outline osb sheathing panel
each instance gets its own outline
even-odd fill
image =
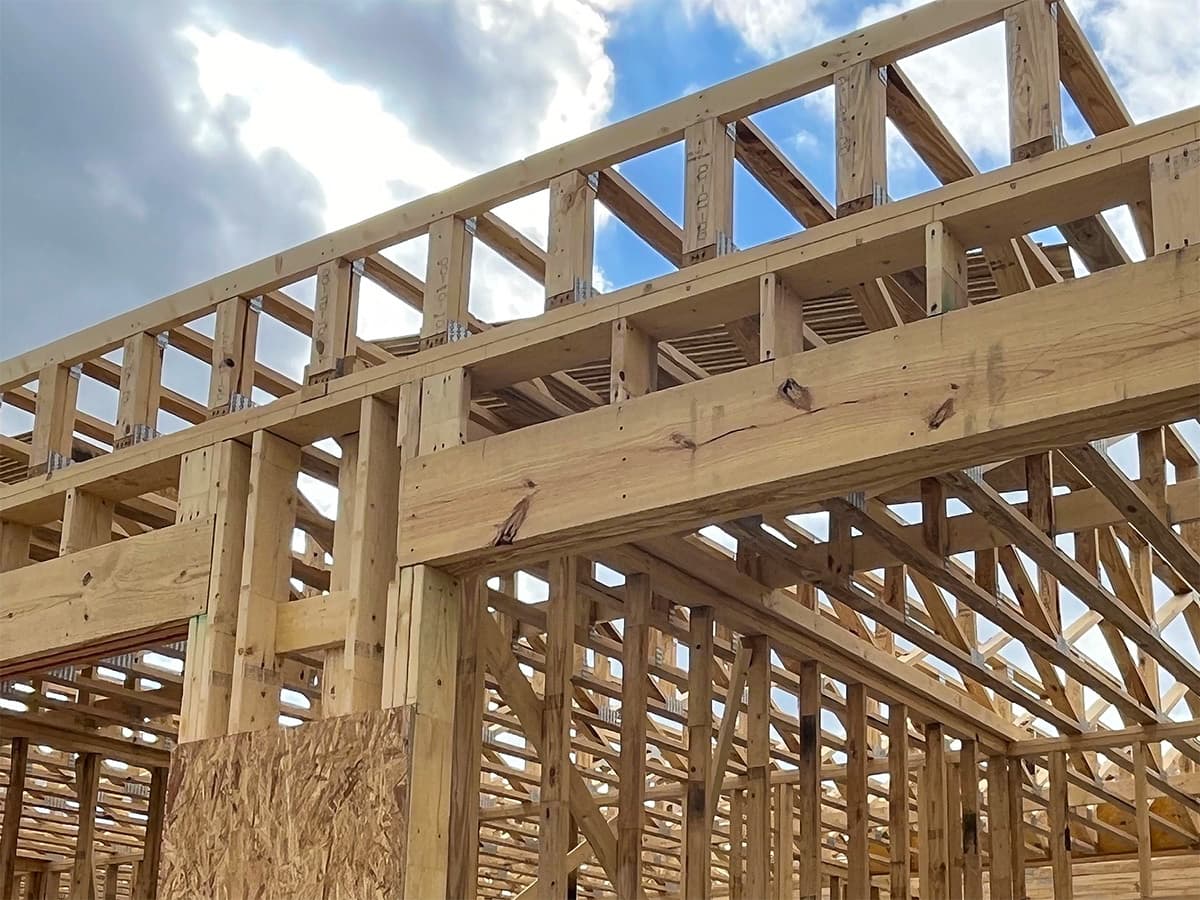
[[[410,719],[408,707],[330,719],[297,727],[235,735],[181,745],[174,753],[170,772],[159,896],[168,900],[193,900],[200,897],[216,900],[359,900],[403,897],[403,848],[410,759]]]

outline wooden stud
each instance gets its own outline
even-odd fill
[[[1150,188],[1155,254],[1178,251],[1200,242],[1200,206],[1195,199],[1200,193],[1200,141],[1194,141],[1169,151],[1153,154],[1150,163]]]
[[[765,361],[787,357],[805,350],[804,318],[803,301],[792,292],[777,273],[768,273],[760,278],[760,360]]]
[[[254,385],[256,348],[260,313],[245,298],[235,297],[218,304],[215,319],[208,403],[210,415],[233,411],[248,404]]]
[[[888,766],[889,836],[890,900],[911,900],[911,828],[909,818],[909,754],[910,750],[908,709],[904,704],[888,703]]]
[[[770,787],[769,783],[770,767],[769,717],[770,713],[770,644],[766,636],[752,636],[744,639],[751,648],[750,668],[748,673],[749,695],[747,726],[747,859],[745,890],[748,897],[768,897],[770,878]]]
[[[93,900],[95,819],[99,782],[100,755],[96,753],[84,753],[76,760],[76,793],[78,802],[76,839],[70,889],[70,900]]]
[[[448,896],[470,900],[476,897],[478,878],[479,821],[479,795],[484,695],[484,665],[481,657],[480,632],[481,617],[487,614],[488,588],[486,578],[475,576],[467,582],[462,610],[459,621],[458,652],[456,670],[449,823]]]
[[[963,865],[962,870],[963,895],[968,900],[975,900],[983,896],[982,862],[980,846],[980,806],[978,745],[975,740],[963,739],[959,755],[961,825],[961,841]]]
[[[949,900],[949,851],[947,829],[945,740],[942,725],[930,722],[926,727],[926,758],[924,786],[928,811],[924,841],[928,853],[929,897],[933,900]],[[922,900],[925,896],[923,888]]]
[[[1021,758],[1009,759],[1008,774],[1008,816],[1010,840],[1010,865],[1012,876],[1012,891],[1014,900],[1025,900],[1027,894],[1026,887],[1024,798],[1024,780]]]
[[[685,267],[726,253],[732,248],[733,232],[733,193],[734,141],[724,124],[713,117],[689,125],[684,132],[685,158],[683,255]]]
[[[868,897],[870,890],[869,825],[869,803],[867,780],[869,748],[867,744],[867,701],[865,685],[859,683],[848,683],[846,697],[846,743],[847,771],[846,794],[848,839],[847,844],[848,892],[855,897]]]
[[[841,69],[834,75],[836,151],[836,204],[838,217],[877,206],[887,201],[886,135],[886,86],[882,70],[872,60],[864,60]]]
[[[686,897],[704,900],[711,895],[712,882],[711,869],[712,818],[708,795],[713,748],[713,726],[712,697],[714,646],[714,613],[712,607],[694,607],[690,612],[689,639],[687,729],[688,735],[688,776],[686,791],[684,826],[686,843],[684,883]]]
[[[62,556],[106,544],[111,540],[112,534],[114,505],[112,501],[78,488],[72,488],[67,491],[59,551]]]
[[[104,900],[118,900],[118,893],[119,865],[111,864],[105,866],[104,883]]]
[[[229,729],[231,733],[264,729],[277,724],[280,681],[275,650],[277,605],[288,601],[288,582],[291,572],[291,541],[294,528],[300,448],[270,432],[260,431],[254,433],[250,458],[248,503],[236,630],[236,646],[230,702]]]
[[[967,307],[968,297],[967,257],[965,247],[941,221],[935,221],[926,226],[926,314],[931,317]]]
[[[0,824],[0,898],[16,897],[15,889],[17,849],[22,812],[28,753],[28,741],[25,737],[13,736],[10,742],[8,782],[6,788],[3,820]]]
[[[959,764],[948,760],[946,768],[946,784],[947,838],[949,857],[949,876],[948,883],[950,900],[963,900],[964,849],[962,839],[961,773]]]
[[[312,329],[312,345],[310,362],[306,372],[306,383],[311,384],[320,383],[353,371],[357,349],[357,330],[359,279],[349,261],[340,258],[322,264],[317,270]]]
[[[642,892],[642,841],[645,816],[644,798],[646,787],[646,708],[650,685],[647,674],[649,658],[649,621],[652,598],[650,577],[642,573],[632,573],[626,576],[624,633],[622,642],[621,749],[619,764],[620,801],[617,818],[617,892],[619,896],[637,898]]]
[[[133,900],[155,900],[158,896],[158,878],[166,810],[168,769],[164,767],[154,767],[151,771],[151,779],[143,855],[138,872],[137,884],[133,893]]]
[[[746,900],[744,893],[745,881],[744,852],[744,816],[745,790],[735,789],[730,792],[729,804],[730,808],[729,819],[730,847],[728,859],[729,885],[729,900]]]
[[[383,682],[383,659],[389,587],[395,567],[397,522],[396,509],[400,469],[394,442],[397,426],[396,410],[382,398],[370,397],[362,401],[358,434],[343,449],[343,468],[351,469],[354,477],[339,481],[339,501],[348,495],[351,499],[347,516],[338,515],[341,526],[335,532],[331,590],[347,590],[351,597],[344,646],[327,651],[325,656],[322,712],[325,717],[380,708]]]
[[[59,468],[71,461],[74,438],[74,429],[80,373],[79,368],[47,364],[39,370],[37,391],[28,468],[29,477],[34,477]]]
[[[1049,753],[1049,786],[1048,815],[1050,836],[1049,843],[1054,900],[1070,900],[1073,895],[1073,881],[1071,867],[1072,850],[1068,811],[1068,787],[1066,754],[1063,750]]]
[[[1054,7],[1044,0],[1023,0],[1004,12],[1007,55],[1010,142],[1013,162],[1041,155],[1062,146],[1062,122],[1058,44]]]
[[[993,900],[1015,900],[1013,895],[1012,842],[1008,775],[1009,759],[1001,755],[992,755],[987,760],[987,782],[989,857],[988,865],[990,896]],[[1014,763],[1019,766],[1019,760]]]
[[[114,449],[119,449],[153,438],[157,432],[157,419],[162,388],[161,384],[164,348],[155,335],[142,333],[125,340],[120,375]]]
[[[410,782],[405,861],[405,894],[420,897],[448,896],[450,821],[455,702],[457,686],[459,620],[464,603],[464,585],[460,580],[428,566],[402,568],[400,592],[406,599],[403,610],[407,643],[404,666],[399,668],[407,681],[398,701],[413,706],[412,759],[420,761],[421,771]]]
[[[569,836],[570,803],[569,772],[572,767],[570,741],[575,632],[577,612],[576,589],[578,578],[576,557],[570,556],[551,559],[549,565],[545,677],[546,681],[542,736],[538,873],[540,895],[547,900],[559,900],[565,892],[568,872],[567,855],[571,847]]]
[[[461,367],[440,374],[425,377],[422,381],[421,392],[419,454],[423,455],[459,445],[466,442],[471,396],[471,381],[469,372]]]
[[[571,171],[550,180],[549,187],[550,214],[546,260],[545,291],[547,309],[589,299],[592,293],[594,238],[594,214],[596,186],[588,176],[578,171]]]
[[[193,618],[189,625],[178,738],[181,743],[224,735],[228,729],[232,683],[237,643],[237,626],[250,480],[251,449],[238,441],[227,441],[183,455],[181,459],[176,521],[182,523],[210,516],[214,517],[213,546],[206,613]]]
[[[794,880],[795,804],[794,787],[790,784],[778,784],[773,787],[774,811],[774,856],[773,860],[774,888],[774,897],[778,900],[793,900],[795,889]]]
[[[617,403],[647,394],[657,389],[658,375],[658,344],[652,337],[640,329],[630,319],[620,318],[613,322],[610,385],[610,402]]]
[[[800,666],[798,707],[800,744],[797,765],[798,827],[800,868],[799,879],[799,893],[801,900],[818,900],[821,889],[821,813],[822,809],[821,778],[822,749],[821,744],[821,675],[818,662],[806,659]]]
[[[458,217],[449,217],[431,224],[428,235],[428,249],[422,320],[419,347],[425,349],[465,338],[469,332],[469,292],[473,245],[473,234],[466,221]]]
[[[31,563],[30,552],[32,537],[32,527],[23,523],[0,519],[0,573],[11,571],[21,568]]]
[[[1138,850],[1138,879],[1139,895],[1142,900],[1152,900],[1154,892],[1153,886],[1152,835],[1150,825],[1151,803],[1148,787],[1147,770],[1151,764],[1151,758],[1145,741],[1137,741],[1133,745],[1134,800]]]

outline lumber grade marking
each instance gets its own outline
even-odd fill
[[[43,652],[75,647],[148,631],[170,624],[182,624],[206,608],[211,560],[213,519],[205,518],[28,566],[0,575],[0,672],[7,674],[26,668]]]

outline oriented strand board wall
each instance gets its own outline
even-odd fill
[[[411,718],[406,707],[184,744],[175,751],[171,764],[159,894],[166,900],[240,900],[247,897],[257,900],[399,900],[403,895],[402,865],[410,763]]]

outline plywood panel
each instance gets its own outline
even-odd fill
[[[178,747],[172,760],[160,876],[160,899],[169,900],[202,897],[218,900],[251,897],[261,900],[386,900],[403,897],[403,856],[410,762],[411,720],[409,706],[329,719],[295,728],[276,728],[189,743]]]

